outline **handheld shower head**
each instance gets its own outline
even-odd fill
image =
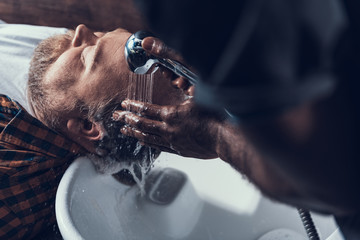
[[[146,52],[142,47],[142,40],[147,37],[152,35],[151,33],[144,31],[138,31],[130,36],[125,45],[125,57],[129,67],[132,72],[139,74],[146,74],[149,70],[154,64],[159,64],[167,68],[179,76],[183,77],[189,80],[192,85],[195,85],[198,81],[198,76],[180,63],[174,60],[169,59],[165,58],[157,57]]]

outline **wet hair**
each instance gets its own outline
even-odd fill
[[[67,32],[68,33],[53,36],[42,41],[38,45],[35,49],[30,64],[27,87],[27,95],[31,107],[36,116],[47,126],[55,130],[59,128],[61,115],[63,111],[71,111],[71,108],[75,108],[75,103],[68,106],[63,106],[59,109],[58,102],[54,101],[54,87],[44,83],[45,78],[48,71],[52,65],[60,56],[63,53],[69,48],[75,32],[71,30]],[[67,77],[66,75],[61,77]]]
[[[115,174],[115,178],[121,179],[122,182],[127,181],[130,183],[134,183],[132,174],[135,174],[140,181],[142,181],[144,170],[146,174],[150,169],[153,163],[154,159],[156,159],[160,153],[160,151],[147,146],[142,146],[137,139],[123,135],[120,130],[125,124],[118,121],[114,121],[111,114],[116,110],[121,109],[121,105],[114,104],[108,106],[96,117],[95,121],[101,121],[106,132],[106,135],[101,140],[97,142],[97,152],[100,152],[100,155],[106,156],[113,161],[119,162],[126,166],[133,166],[133,173],[131,174],[129,170],[125,169]]]

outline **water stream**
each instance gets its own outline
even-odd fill
[[[138,74],[130,74],[128,81],[128,91],[127,98],[133,100],[137,100],[143,102],[152,103],[153,95],[154,75],[158,68],[155,68],[150,74],[146,74],[142,75]],[[145,186],[145,174],[150,170],[151,166],[154,161],[154,154],[152,153],[153,149],[149,147],[146,148],[147,153],[143,160],[138,162],[133,162],[128,170],[129,170],[140,189],[143,196],[145,193],[144,184]],[[134,150],[135,155],[144,148],[138,141]],[[127,107],[126,111],[131,111],[130,107]],[[138,169],[136,172],[136,167]]]
[[[156,69],[150,74],[146,74],[142,75],[136,74],[131,74],[129,75],[128,84],[128,91],[127,98],[132,100],[136,100],[144,102],[152,103],[153,93],[154,79],[154,75],[157,69]],[[127,111],[131,111],[128,107]]]

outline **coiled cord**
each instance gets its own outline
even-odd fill
[[[298,211],[303,224],[309,240],[320,240],[320,239],[313,221],[309,211],[305,210],[301,208],[297,208]]]

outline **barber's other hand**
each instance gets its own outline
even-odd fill
[[[167,46],[164,42],[159,39],[155,37],[147,37],[143,39],[142,44],[143,49],[147,52],[155,56],[172,59],[177,61],[180,62],[184,62],[184,61],[181,55],[175,50]]]
[[[190,69],[192,68],[188,66],[187,65],[181,55],[175,50],[167,46],[164,42],[159,39],[155,37],[146,37],[142,42],[142,46],[144,50],[153,55],[158,57],[170,59],[177,61],[183,64],[185,63],[185,67],[186,66]],[[173,83],[173,85],[177,87],[185,90],[186,89],[185,93],[193,97],[194,87],[189,84],[188,80],[184,78],[178,77],[177,79],[181,78],[182,86],[177,86],[178,84],[176,79]],[[166,70],[170,72],[172,71],[168,70]]]
[[[131,108],[131,112],[119,111],[114,112],[113,119],[117,121],[123,121],[126,125],[121,129],[121,133],[125,135],[137,138],[141,143],[164,151],[178,154],[183,156],[196,158],[209,159],[218,157],[216,150],[217,135],[219,127],[219,120],[215,116],[208,114],[204,114],[194,103],[191,98],[180,105],[174,106],[161,106],[153,104],[145,103],[133,100],[126,100],[122,102],[122,106],[125,110]]]

